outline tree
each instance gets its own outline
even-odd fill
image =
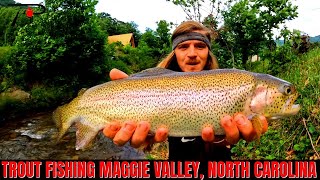
[[[264,27],[268,40],[272,40],[273,34],[273,29],[279,29],[279,25],[284,23],[287,20],[291,20],[297,17],[298,16],[297,9],[298,7],[293,5],[290,0],[250,0],[255,3],[251,7],[258,10],[257,14],[259,19],[259,21],[263,22],[262,26]]]
[[[222,17],[220,15],[221,11],[228,7],[228,5],[233,1],[231,0],[165,0],[180,6],[186,14],[188,20],[194,20],[200,22],[202,22],[204,17],[207,17],[208,15],[212,15],[214,16],[216,22],[217,20]]]
[[[141,36],[141,34],[137,29],[137,24],[136,24],[133,22],[127,23],[123,22],[111,17],[110,14],[102,12],[104,13],[98,13],[98,23],[100,27],[105,34],[109,36],[114,35],[130,33],[133,33],[135,44],[138,45],[139,40]]]
[[[137,45],[135,49],[128,45],[124,46],[120,43],[114,43],[107,45],[108,54],[112,54],[112,61],[110,61],[112,67],[120,69],[130,74],[131,73],[138,72],[142,70],[156,66],[158,62],[163,56],[171,51],[170,36],[171,38],[170,29],[171,23],[169,23],[164,20],[160,20],[157,24],[158,26],[156,31],[150,29],[146,29],[146,32],[141,35],[138,46]]]
[[[258,53],[261,47],[266,45],[272,48],[274,43],[273,36],[273,30],[279,28],[279,25],[285,22],[285,20],[290,20],[297,17],[297,7],[292,5],[291,0],[236,0],[232,1],[228,0],[167,0],[182,7],[186,13],[189,19],[197,20],[197,21],[202,22],[214,31],[218,32],[218,43],[217,48],[222,48],[229,52],[232,56],[229,56],[233,62],[233,67],[237,66],[238,58],[239,58],[241,62],[238,66],[243,66],[247,63],[248,56]],[[216,13],[209,12],[202,8],[207,4],[210,5],[206,7],[212,7],[212,9],[216,9]],[[228,54],[223,53],[225,58]],[[218,27],[219,23],[223,26]],[[203,20],[202,17],[206,17]]]
[[[266,37],[264,34],[264,30],[265,29],[261,28],[263,23],[256,18],[257,13],[257,9],[251,8],[248,0],[242,0],[234,4],[231,9],[223,13],[225,30],[222,34],[224,37],[229,36],[233,37],[234,42],[228,42],[231,46],[233,50],[238,51],[241,55],[242,65],[245,65],[246,62],[250,53],[255,53],[259,48],[260,43],[265,41]]]
[[[12,67],[12,71],[7,75],[25,88],[30,88],[35,84],[43,84],[47,86],[67,86],[76,90],[83,87],[87,87],[105,81],[107,65],[104,52],[106,37],[99,28],[97,24],[97,19],[94,7],[98,2],[95,0],[75,0],[71,1],[59,0],[47,0],[46,4],[48,11],[37,18],[30,24],[20,29],[14,45],[16,47],[9,65]]]
[[[223,12],[224,20],[224,25],[226,29],[229,36],[233,36],[235,41],[232,46],[234,50],[239,51],[241,55],[242,65],[245,65],[248,59],[249,55],[253,55],[258,53],[260,48],[266,45],[271,48],[274,43],[273,36],[273,30],[279,28],[279,25],[285,22],[285,20],[290,20],[297,17],[297,7],[292,5],[289,0],[276,0],[278,1],[270,0],[240,0],[232,6],[230,10]]]
[[[167,54],[171,49],[171,35],[170,30],[173,24],[171,23],[169,23],[164,20],[159,20],[161,21],[157,22],[156,36],[158,37],[159,41],[158,47],[159,49],[159,53],[162,55]]]
[[[30,23],[30,20],[26,17],[24,13],[21,13],[26,9],[24,9],[20,7],[9,7],[5,6],[0,8],[0,46],[3,45],[7,46],[8,45],[12,45],[18,30],[25,25]]]
[[[15,4],[17,3],[13,0],[1,0],[0,3],[0,7],[3,6],[5,6],[9,4]]]
[[[157,26],[156,31],[150,30],[152,29],[147,29],[145,33],[142,34],[140,41],[141,46],[137,47],[147,46],[149,47],[153,57],[156,59],[158,59],[170,52],[171,48],[171,42],[170,40],[171,36],[170,29],[173,23],[169,23],[164,20],[159,20],[161,21],[157,22]]]

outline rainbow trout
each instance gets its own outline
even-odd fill
[[[62,138],[72,124],[75,123],[77,128],[76,137],[76,149],[84,149],[108,123],[115,120],[123,123],[127,120],[131,120],[136,122],[143,121],[149,121],[151,125],[151,133],[155,132],[156,128],[166,126],[169,130],[169,136],[179,136],[183,137],[194,136],[201,136],[201,131],[204,126],[212,126],[216,135],[224,135],[224,131],[220,125],[220,119],[225,115],[232,115],[238,112],[242,112],[250,119],[259,115],[263,115],[268,119],[277,119],[296,114],[300,108],[298,104],[294,104],[298,94],[294,86],[288,82],[270,75],[264,74],[254,73],[242,70],[232,69],[223,69],[209,70],[198,72],[177,72],[161,68],[151,68],[130,76],[124,79],[107,82],[103,84],[92,87],[82,93],[68,104],[58,107],[53,114],[53,118],[59,130],[58,139]]]

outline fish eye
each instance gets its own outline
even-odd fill
[[[284,92],[286,95],[290,95],[292,92],[291,87],[289,86],[285,86],[284,88]]]

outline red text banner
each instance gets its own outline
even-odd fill
[[[94,178],[103,179],[107,178],[154,179],[175,179],[179,178],[194,179],[235,178],[317,178],[320,171],[320,161],[207,161],[203,162],[193,161],[159,161],[153,160],[131,161],[91,161],[87,160],[79,161],[43,160],[39,161],[19,161],[1,160],[0,169],[0,179],[32,178],[36,179],[51,178]]]

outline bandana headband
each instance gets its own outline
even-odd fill
[[[179,44],[185,41],[190,40],[198,40],[203,41],[207,45],[210,50],[211,48],[210,40],[204,35],[200,33],[196,32],[191,32],[189,33],[188,33],[180,35],[173,39],[172,46],[172,50],[174,50],[177,46]]]

